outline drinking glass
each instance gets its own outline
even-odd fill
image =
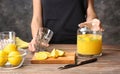
[[[14,43],[15,45],[15,32],[13,31],[2,31],[4,32],[0,32],[0,49],[3,49],[7,44]]]
[[[44,27],[45,28],[39,28],[39,29],[37,33],[36,40],[36,44],[34,45],[37,52],[38,51],[45,51],[47,49],[45,45],[48,44],[51,39],[53,35],[53,31],[49,29]]]

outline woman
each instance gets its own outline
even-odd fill
[[[36,34],[38,29],[42,27],[46,27],[50,29],[54,32],[54,35],[51,41],[50,42],[50,43],[59,44],[57,43],[61,44],[59,43],[66,44],[72,44],[76,43],[76,35],[78,27],[78,24],[82,23],[81,26],[81,27],[83,26],[94,27],[90,24],[92,23],[90,22],[94,21],[92,20],[98,17],[97,16],[94,9],[94,0],[33,0],[33,16],[31,26],[32,34],[33,38],[30,43],[29,48],[31,51],[35,51],[35,49],[34,47]],[[97,23],[95,23],[99,25],[95,26],[93,26],[96,28],[100,30],[101,29],[100,25],[101,27],[99,20],[97,19]]]

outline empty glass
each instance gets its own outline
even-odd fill
[[[53,31],[49,30],[51,29],[45,28],[39,28],[38,32],[37,33],[36,40],[36,44],[34,45],[37,52],[38,51],[45,51],[46,50],[46,46],[44,45],[48,44],[51,39],[53,35]]]

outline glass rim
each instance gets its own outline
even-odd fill
[[[54,32],[52,30],[46,27],[41,27],[37,30],[42,30],[40,29],[44,30],[42,29],[49,30],[52,32]]]
[[[4,31],[0,32],[1,33],[7,33],[12,32],[10,33],[15,33],[15,31]]]

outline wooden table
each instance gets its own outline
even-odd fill
[[[20,68],[12,70],[6,70],[0,69],[0,74],[120,74],[120,46],[116,45],[103,45],[103,55],[100,57],[99,57],[97,62],[92,63],[76,67],[68,69],[62,70],[57,69],[58,67],[66,65],[64,64],[31,64],[30,61],[33,55],[30,53],[28,54],[23,66]],[[68,44],[69,45],[64,44],[60,45],[62,44],[53,44],[48,48],[51,49],[56,48],[65,49],[63,50],[71,52],[76,50],[76,45]]]

